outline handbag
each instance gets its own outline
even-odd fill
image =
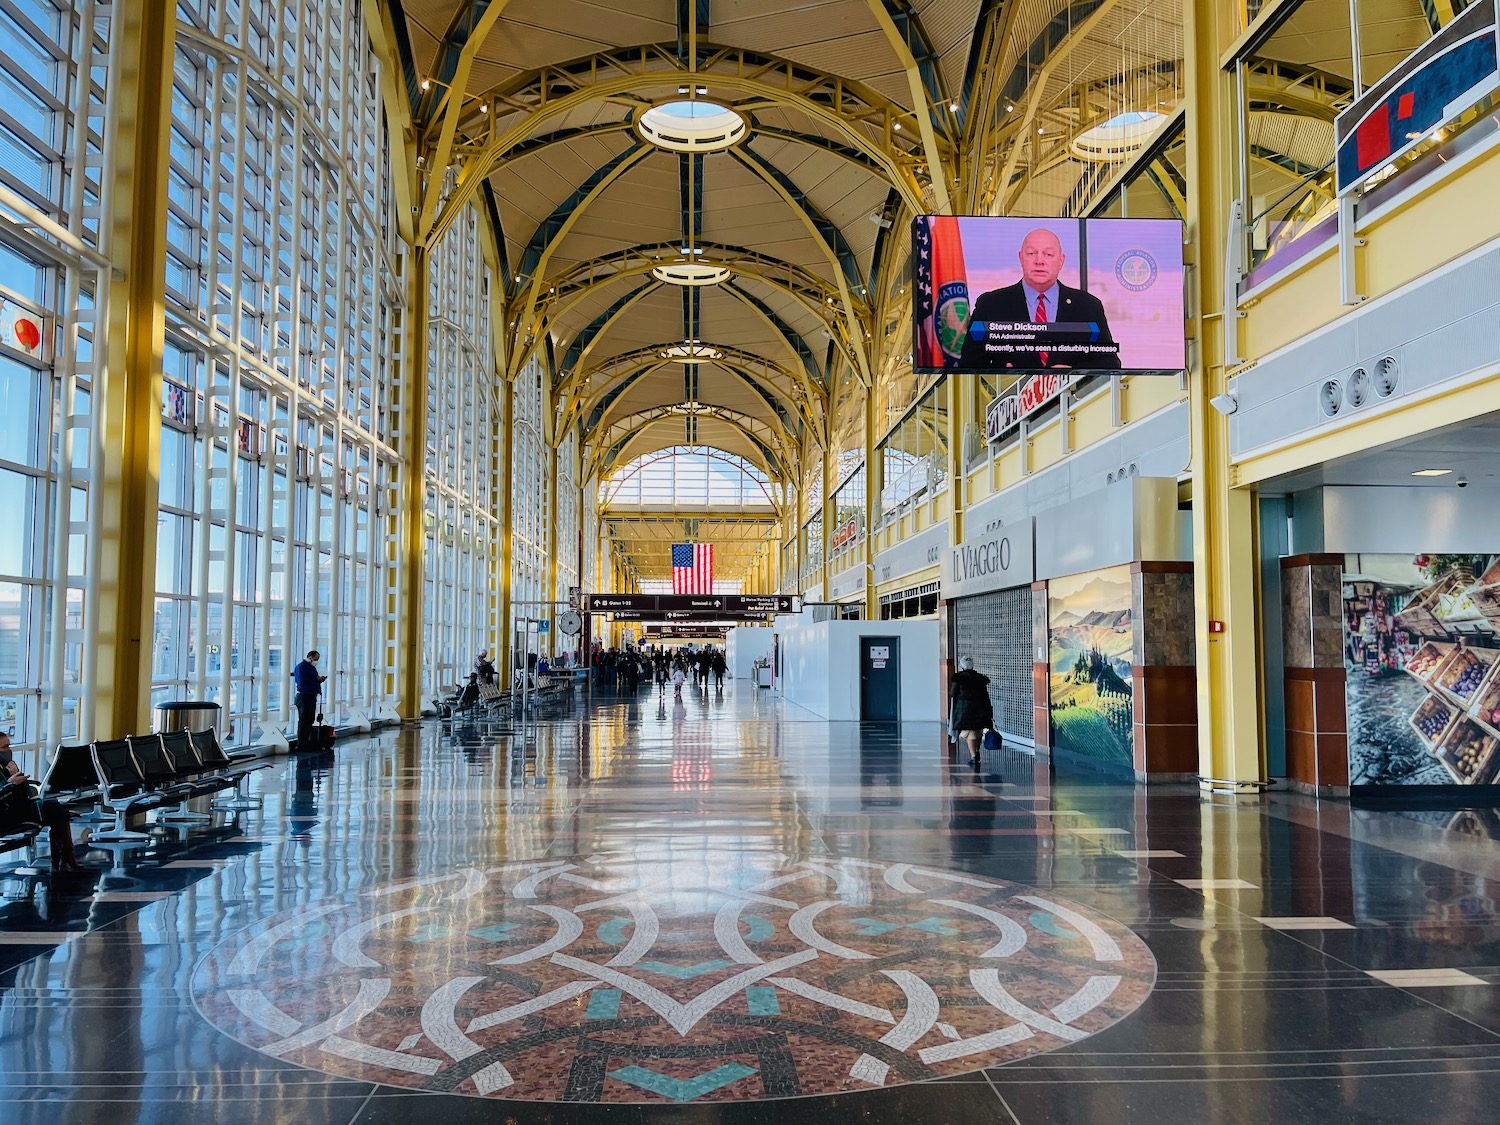
[[[35,787],[29,783],[21,786],[6,784],[0,787],[0,832],[11,832],[23,827],[41,826],[41,817]]]
[[[999,751],[1002,747],[1002,740],[998,732],[992,729],[986,729],[983,735],[982,744],[985,750],[994,752]]]

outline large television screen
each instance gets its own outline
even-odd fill
[[[1048,219],[1005,217],[926,216],[915,219],[913,258],[914,311],[913,360],[917,373],[1010,371],[1019,374],[1060,368],[1078,372],[1162,373],[1184,370],[1183,225],[1176,219]]]

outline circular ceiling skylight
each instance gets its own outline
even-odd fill
[[[1144,146],[1167,120],[1167,115],[1154,111],[1132,111],[1119,114],[1085,131],[1074,139],[1071,146],[1073,153],[1081,159],[1104,163],[1123,161]]]
[[[659,353],[662,359],[672,360],[685,364],[698,364],[710,362],[721,358],[723,354],[721,350],[697,341],[684,341],[683,343],[671,345],[664,348]]]
[[[740,141],[748,132],[748,124],[745,118],[735,110],[711,101],[682,99],[649,108],[637,118],[636,127],[643,138],[659,147],[673,151],[694,153],[715,151],[728,148]]]
[[[730,268],[707,262],[682,260],[668,264],[659,265],[653,268],[652,273],[658,280],[675,285],[696,287],[720,284],[732,276],[733,272]]]

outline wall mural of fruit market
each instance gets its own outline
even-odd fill
[[[1132,659],[1134,640],[1130,568],[1117,567],[1053,580],[1048,585],[1051,744],[1114,766],[1130,767],[1133,762],[1132,738],[1133,718]]]
[[[1495,555],[1441,554],[1394,555],[1347,555],[1342,579],[1350,785],[1425,785],[1486,784],[1500,781],[1500,563]]]

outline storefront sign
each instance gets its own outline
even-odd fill
[[[857,515],[851,517],[834,531],[830,544],[830,551],[836,551],[854,541],[860,531],[860,519]]]
[[[1034,519],[1027,518],[987,531],[945,551],[942,564],[941,596],[945,600],[1030,584],[1034,576]]]
[[[991,402],[986,413],[986,441],[992,444],[1002,439],[1024,419],[1040,410],[1058,397],[1068,382],[1068,373],[1061,370],[1038,372],[1024,382],[1009,389]]]

